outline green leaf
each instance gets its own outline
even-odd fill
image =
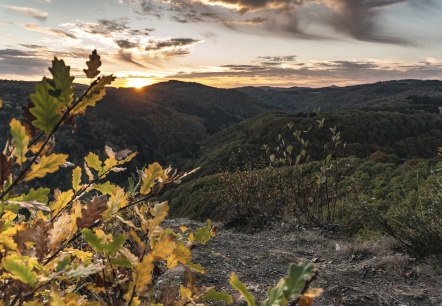
[[[205,226],[200,228],[197,228],[195,232],[195,241],[196,241],[204,245],[205,244],[214,236],[214,233],[211,220],[207,220]]]
[[[118,267],[133,268],[133,266],[127,258],[123,257],[120,257],[116,258],[112,258],[110,261],[111,265],[114,266]]]
[[[105,194],[109,195],[114,194],[117,190],[118,186],[115,185],[110,183],[109,181],[104,182],[106,183],[99,184],[95,184],[94,183],[93,188],[99,191],[103,194]]]
[[[276,287],[269,290],[268,297],[266,300],[261,303],[261,306],[286,305],[292,300],[298,299],[305,287],[307,281],[311,280],[315,273],[315,268],[313,264],[309,262],[304,263],[299,265],[292,264],[289,269],[288,276],[280,280]]]
[[[26,201],[24,202],[34,201],[42,203],[47,203],[50,190],[49,188],[39,188],[37,189],[31,188],[28,193],[29,194],[24,194],[22,195],[9,198],[10,201]]]
[[[225,291],[224,290],[219,292],[214,289],[209,289],[205,295],[198,299],[199,302],[211,301],[216,302],[224,302],[228,305],[232,305],[233,304],[233,300],[232,296]]]
[[[19,120],[12,119],[10,123],[10,129],[12,137],[12,143],[14,147],[14,155],[16,156],[18,165],[22,165],[26,160],[26,154],[28,150],[28,146],[30,138],[27,134],[26,129]]]
[[[56,272],[60,272],[60,271],[64,270],[71,261],[71,256],[66,256],[61,259],[61,260],[57,262],[55,269]]]
[[[72,85],[74,78],[70,76],[70,66],[66,66],[63,60],[59,60],[55,57],[52,63],[52,67],[49,69],[53,77],[53,81],[48,81],[54,84],[51,84],[55,90],[49,92],[55,97],[64,105],[70,105],[73,100],[73,93],[74,93]]]
[[[115,255],[116,253],[125,242],[127,238],[122,234],[118,235],[111,243],[107,244],[91,230],[87,228],[83,228],[81,232],[85,241],[97,252],[111,257]]]
[[[24,196],[23,200],[27,201],[34,200],[39,202],[46,203],[48,202],[48,198],[50,191],[50,189],[48,188],[39,188],[37,189],[31,188],[28,193],[28,194]]]
[[[94,249],[94,251],[101,253],[104,250],[105,246],[104,241],[101,239],[94,233],[90,229],[86,228],[85,228],[81,230],[81,232],[85,241]]]
[[[44,78],[40,83],[35,86],[35,93],[31,94],[30,98],[33,104],[29,111],[36,119],[32,121],[32,125],[40,130],[48,135],[52,131],[62,117],[61,110],[62,104],[54,97],[48,92],[53,89],[50,85],[47,79]]]
[[[203,266],[199,264],[191,263],[190,262],[187,266],[194,272],[202,274],[205,274],[206,272]]]
[[[123,234],[119,234],[110,244],[105,245],[104,250],[104,254],[108,256],[114,256],[121,246],[125,243],[126,239],[126,238]]]
[[[237,277],[235,273],[232,273],[230,279],[230,285],[240,293],[246,301],[248,305],[249,306],[256,306],[255,298],[253,296],[248,290],[244,283],[241,282]]]
[[[11,273],[14,279],[17,279],[26,284],[33,286],[37,283],[37,273],[33,272],[31,268],[26,265],[15,255],[11,255],[4,258],[2,262],[3,268],[7,271]]]

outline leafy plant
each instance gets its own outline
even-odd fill
[[[314,224],[331,224],[335,222],[336,214],[337,201],[339,197],[341,176],[338,155],[345,146],[341,140],[340,132],[338,132],[336,127],[329,128],[327,140],[325,143],[317,143],[317,139],[323,139],[317,135],[325,132],[325,118],[318,117],[315,123],[310,125],[304,130],[296,129],[294,124],[289,123],[284,134],[279,134],[277,145],[273,148],[267,145],[263,146],[269,156],[271,167],[276,167],[287,166],[291,169],[289,182],[284,197],[292,199],[292,203],[290,203],[288,208],[294,213],[295,218],[303,222]],[[313,151],[320,152],[318,160],[319,168],[312,172],[309,163],[312,160],[310,155],[311,147],[314,147]],[[316,110],[316,116],[319,116],[319,110]]]
[[[157,196],[167,187],[179,182],[194,171],[179,173],[154,162],[141,170],[124,186],[111,183],[108,179],[111,173],[126,171],[125,166],[138,154],[126,149],[117,151],[105,146],[103,157],[93,153],[86,154],[81,165],[76,165],[69,161],[69,155],[54,152],[55,133],[62,126],[73,125],[76,118],[86,112],[89,107],[93,107],[105,96],[105,86],[110,85],[115,78],[111,75],[99,76],[101,63],[99,56],[95,50],[87,63],[86,76],[94,80],[80,96],[76,97],[69,66],[62,60],[54,59],[50,71],[53,78],[45,78],[37,85],[22,119],[12,119],[10,123],[10,136],[0,157],[0,300],[11,305],[103,305],[196,305],[211,300],[232,304],[234,299],[226,292],[204,287],[197,287],[191,277],[175,292],[157,295],[153,289],[157,279],[169,269],[173,269],[179,265],[184,266],[187,274],[204,273],[204,268],[192,261],[191,248],[199,244],[206,244],[215,234],[210,220],[204,226],[195,230],[182,226],[175,230],[160,226],[170,212],[167,202],[153,202],[152,198]],[[292,266],[289,277],[269,293],[269,298],[282,306],[290,299],[302,300],[308,297],[307,289],[314,275],[311,265]],[[61,169],[70,168],[72,172],[71,187],[65,190],[32,187],[35,181]]]
[[[384,199],[377,200],[376,198],[366,199],[360,199],[361,205],[361,211],[365,218],[369,226],[391,236],[401,243],[406,249],[412,253],[420,255],[438,254],[442,254],[442,246],[440,242],[442,238],[442,165],[440,160],[431,169],[423,162],[416,165],[407,172],[405,177],[401,177],[389,186],[390,191]]]

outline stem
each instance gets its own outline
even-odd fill
[[[11,303],[10,306],[14,306],[21,296],[21,292],[19,292],[14,298]]]
[[[134,284],[133,290],[132,291],[130,300],[129,300],[127,305],[130,306],[135,296],[136,285]]]
[[[67,208],[69,204],[70,204],[78,197],[83,193],[92,185],[99,181],[100,179],[104,177],[109,173],[110,173],[111,169],[108,170],[108,171],[102,174],[96,178],[92,181],[87,184],[87,185],[76,192],[74,194],[71,199],[66,205],[65,207],[58,212],[55,216],[51,218],[51,223]]]
[[[58,128],[63,124],[63,122],[67,120],[69,116],[71,111],[82,101],[89,92],[96,81],[93,82],[87,89],[77,101],[67,108],[61,119],[57,123],[51,131],[46,137],[45,141],[36,154],[26,166],[21,170],[19,174],[13,182],[5,191],[0,194],[0,200],[2,200],[6,195],[10,193],[13,188],[20,183],[20,181],[26,173],[37,160],[40,156],[51,138],[55,133]]]
[[[80,229],[79,229],[70,240],[61,246],[47,259],[43,262],[44,267],[46,265],[54,259],[55,259],[60,252],[66,247],[72,243],[76,240],[81,236]],[[118,210],[118,212],[120,212],[126,209],[142,202],[144,202],[156,196],[160,196],[160,191],[164,190],[164,187],[163,189],[158,192],[158,193],[154,195],[152,194],[139,199],[134,201],[123,207]],[[96,227],[102,224],[102,220],[99,220],[95,222],[95,223],[88,227],[88,229],[91,229]]]

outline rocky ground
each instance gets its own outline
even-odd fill
[[[312,286],[324,288],[323,296],[315,300],[314,305],[320,306],[331,305],[344,305],[348,306],[371,305],[423,306],[442,305],[442,262],[440,258],[432,258],[418,259],[399,252],[394,242],[387,238],[369,243],[357,244],[349,242],[348,238],[342,238],[335,234],[318,230],[295,229],[287,225],[278,224],[266,230],[251,234],[237,229],[218,228],[217,235],[207,245],[194,249],[194,262],[202,264],[208,272],[198,281],[207,286],[212,286],[234,293],[228,285],[229,274],[234,270],[238,276],[261,301],[269,286],[274,284],[286,274],[289,264],[308,260],[315,263],[319,271],[319,276]],[[186,220],[172,220],[169,225],[186,224],[194,227],[199,224]]]

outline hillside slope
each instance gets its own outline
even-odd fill
[[[199,143],[210,135],[243,120],[263,113],[274,108],[261,104],[245,94],[234,90],[214,88],[194,83],[186,83],[173,81],[153,85],[140,89],[118,88],[108,88],[107,95],[104,100],[98,103],[96,108],[90,110],[86,116],[79,118],[78,130],[71,136],[69,131],[64,131],[66,137],[59,137],[59,144],[65,151],[82,155],[88,151],[102,150],[105,144],[121,148],[126,147],[135,149],[141,153],[141,160],[145,163],[155,160],[165,163],[172,162],[177,162],[187,158],[191,158]],[[21,112],[21,107],[27,103],[29,93],[33,92],[33,82],[24,82],[0,81],[0,96],[5,100],[5,106],[0,112],[0,128],[5,128],[11,117]]]
[[[436,113],[423,111],[408,113],[367,110],[356,110],[328,113],[320,116],[325,118],[325,126],[331,128],[336,126],[341,133],[341,138],[346,143],[345,156],[352,155],[364,158],[377,151],[381,151],[400,159],[417,158],[428,158],[437,155],[438,148],[442,146],[442,115]],[[252,163],[256,165],[268,163],[268,157],[262,149],[263,145],[275,145],[279,133],[284,134],[288,123],[294,123],[297,129],[306,130],[310,124],[314,124],[318,118],[314,116],[291,115],[284,113],[268,113],[241,122],[209,137],[202,145],[198,164],[203,168],[204,173],[215,173],[221,170],[233,170],[247,166]],[[323,150],[314,143],[329,139],[330,133],[328,129],[312,136],[313,145],[311,154],[313,158]]]
[[[316,107],[320,107],[322,111],[339,111],[347,109],[352,109],[370,106],[388,106],[400,104],[405,99],[415,96],[435,97],[439,106],[442,106],[442,81],[402,80],[399,81],[390,81],[344,87],[339,87],[335,86],[320,88],[305,88],[301,87],[287,88],[257,87],[245,87],[236,89],[255,98],[264,103],[275,106],[280,107],[292,112],[310,112]]]

